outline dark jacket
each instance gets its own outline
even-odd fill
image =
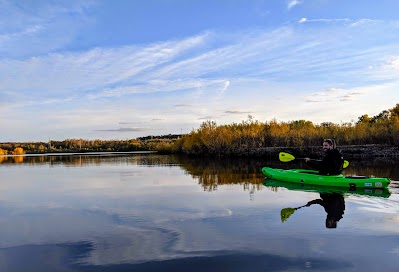
[[[342,155],[338,149],[330,149],[325,152],[325,157],[321,160],[309,160],[309,161],[305,163],[312,168],[318,170],[319,174],[326,175],[334,175],[341,174],[343,168],[343,164],[344,160]]]

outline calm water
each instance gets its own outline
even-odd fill
[[[25,271],[236,271],[399,271],[399,192],[398,183],[394,181],[387,195],[376,196],[345,194],[339,201],[344,213],[335,228],[326,228],[325,222],[327,214],[323,207],[317,204],[295,210],[284,223],[281,218],[281,209],[298,207],[324,196],[316,192],[297,191],[265,186],[260,169],[265,165],[282,168],[301,167],[292,163],[284,164],[266,159],[248,160],[230,160],[194,159],[149,154],[66,156],[0,158],[0,272]],[[399,180],[399,162],[377,160],[351,163],[345,174],[384,176]]]

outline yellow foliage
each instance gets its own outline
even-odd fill
[[[17,148],[16,147],[12,153],[14,155],[21,155],[25,154],[25,151],[22,149],[24,148],[18,147]]]
[[[397,106],[389,111],[385,111],[373,117],[362,116],[357,123],[352,122],[339,124],[328,122],[317,124],[305,120],[301,120],[286,122],[277,122],[275,118],[268,122],[262,123],[253,119],[250,115],[247,120],[240,123],[236,123],[218,126],[215,121],[206,121],[197,129],[186,135],[180,140],[176,142],[173,149],[188,154],[195,154],[199,155],[203,154],[216,155],[245,154],[259,148],[268,147],[294,147],[319,146],[322,140],[326,138],[334,138],[338,145],[351,145],[376,144],[380,143],[398,145],[399,141],[399,103]]]
[[[8,151],[6,150],[4,150],[0,148],[0,155],[7,155],[8,153]]]

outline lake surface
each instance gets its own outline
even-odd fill
[[[343,213],[335,228],[326,228],[326,212],[321,205],[315,204],[293,211],[283,223],[280,212],[285,208],[300,207],[313,200],[326,197],[317,192],[298,191],[265,186],[261,168],[267,166],[289,169],[303,166],[295,163],[283,163],[265,158],[251,159],[200,159],[154,154],[106,154],[100,155],[43,156],[39,157],[0,157],[0,272],[25,271],[220,271],[399,271],[399,162],[380,159],[373,161],[352,161],[343,174],[382,176],[390,177],[393,181],[387,194],[366,195],[351,193],[337,196]]]

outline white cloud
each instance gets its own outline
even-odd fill
[[[305,18],[301,18],[299,21],[299,23],[305,23],[307,20],[307,18],[303,17]]]
[[[244,114],[250,114],[253,112],[249,111],[235,110],[228,110],[224,112],[227,114],[241,114],[239,115]]]
[[[290,9],[291,9],[296,6],[302,3],[304,1],[296,0],[290,0],[287,5],[287,8]]]
[[[127,132],[148,132],[153,131],[158,129],[149,128],[139,127],[123,127],[125,128],[111,129],[98,129],[93,131],[111,132],[122,132],[120,133]]]
[[[146,83],[140,85],[134,86],[125,86],[109,89],[102,90],[102,91],[93,93],[88,95],[88,98],[93,99],[104,97],[118,97],[131,94],[146,94],[150,93],[171,91],[186,90],[193,90],[211,88],[215,85],[215,89],[222,85],[223,90],[229,85],[223,80],[217,80],[195,79],[189,79],[185,80],[152,80]]]
[[[351,26],[356,26],[372,24],[384,22],[382,20],[378,20],[370,19],[364,18],[366,19],[352,20]]]
[[[387,57],[383,58],[386,60],[377,60],[371,63],[367,68],[368,71],[364,73],[364,76],[370,79],[382,81],[396,82],[399,81],[399,57],[397,56],[389,56],[391,57]]]
[[[348,101],[350,100],[357,99],[359,95],[362,95],[368,92],[364,89],[348,89],[332,88],[328,88],[330,89],[323,90],[319,92],[312,93],[312,94],[306,97],[306,102],[324,102],[331,103]]]
[[[230,82],[226,80],[224,83],[224,85],[222,91],[222,92],[226,91],[230,84]]]
[[[17,32],[9,33],[4,34],[0,35],[0,46],[4,47],[6,43],[12,40],[17,39],[25,39],[29,37],[27,36],[31,36],[38,33],[44,27],[42,27],[38,25],[33,25],[35,26],[28,26],[27,28]]]
[[[370,25],[374,25],[378,24],[385,25],[393,27],[398,27],[399,25],[399,21],[387,21],[376,19],[363,18],[359,19],[343,18],[317,18],[311,19],[304,17],[297,22],[300,23],[343,23],[349,26],[355,27],[359,27],[363,25],[369,26]]]
[[[302,18],[299,21],[299,23],[314,23],[318,22],[327,23],[334,23],[336,22],[351,23],[353,24],[359,21],[352,20],[348,18],[337,18],[333,19],[321,18],[314,19]]]
[[[140,92],[136,87],[124,87],[133,85],[128,81],[133,81],[138,86],[142,85],[140,74],[155,67],[163,65],[188,50],[201,44],[206,36],[202,35],[178,41],[153,44],[143,48],[129,47],[110,49],[95,49],[81,53],[51,54],[46,56],[30,58],[25,60],[0,60],[0,79],[2,83],[0,95],[6,92],[21,96],[25,93],[27,99],[35,93],[34,97],[40,101],[51,99],[62,99],[79,96],[83,94],[100,92],[100,95],[113,96],[122,94]],[[107,87],[120,83],[122,87]],[[151,85],[146,91],[151,91]],[[181,85],[188,84],[182,81]]]
[[[399,70],[399,57],[395,57],[391,58],[391,59],[387,61],[386,67],[391,69],[398,70]]]

